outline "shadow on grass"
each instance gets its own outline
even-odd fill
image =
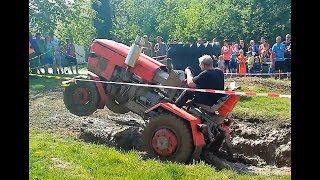
[[[240,99],[240,101],[251,101],[252,99],[252,97],[246,96],[241,96]]]

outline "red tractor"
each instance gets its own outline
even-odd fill
[[[154,88],[139,86],[122,85],[111,83],[92,82],[86,80],[158,85],[181,87],[185,87],[185,82],[176,71],[169,68],[164,64],[159,62],[148,56],[141,53],[140,37],[138,35],[135,41],[131,48],[123,44],[111,40],[103,39],[95,39],[92,43],[90,50],[91,54],[89,58],[87,67],[89,72],[87,76],[82,75],[75,77],[78,81],[70,81],[64,92],[64,102],[68,110],[72,113],[79,116],[86,116],[90,115],[98,109],[102,109],[106,106],[110,110],[116,113],[126,113],[131,111],[141,116],[146,122],[142,135],[145,150],[150,158],[156,157],[163,160],[168,160],[183,163],[187,163],[193,160],[198,160],[205,150],[215,153],[217,153],[225,140],[228,154],[232,154],[231,147],[229,129],[232,122],[226,118],[239,100],[239,96],[235,95],[227,95],[222,98],[213,107],[191,104],[184,108],[179,108],[174,104],[183,91],[179,89]]]

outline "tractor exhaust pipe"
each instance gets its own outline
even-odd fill
[[[131,46],[128,54],[125,60],[125,64],[126,64],[131,67],[134,67],[139,56],[142,50],[141,36],[137,35],[134,42]]]

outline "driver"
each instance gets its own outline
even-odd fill
[[[186,78],[187,82],[187,86],[191,88],[205,89],[224,90],[224,75],[223,71],[218,68],[217,67],[212,58],[208,55],[204,55],[199,58],[199,65],[202,72],[198,75],[194,77],[189,67],[185,69]],[[197,92],[191,91],[186,91],[185,89],[175,103],[180,108],[190,99],[194,99],[194,103],[212,106],[222,97],[226,94],[214,93]]]

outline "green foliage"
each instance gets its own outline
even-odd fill
[[[92,3],[92,8],[97,12],[96,17],[93,21],[94,26],[96,29],[97,38],[104,38],[111,39],[110,32],[112,28],[111,10],[109,0],[97,0],[97,1]]]
[[[210,41],[212,38],[216,38],[220,41],[227,37],[232,41],[237,41],[244,38],[247,42],[251,39],[259,40],[260,36],[266,36],[271,44],[274,42],[274,38],[279,35],[283,36],[291,31],[291,1],[287,0],[280,1],[276,0],[218,0],[214,1],[210,0],[108,0],[79,0],[75,1],[57,0],[29,0],[29,20],[32,33],[38,31],[44,34],[55,32],[59,38],[71,37],[76,44],[89,46],[91,41],[94,37],[120,40],[127,44],[134,39],[137,34],[147,34],[152,41],[159,35],[163,37],[165,41],[171,41],[175,39],[185,42],[193,42],[199,37]]]
[[[184,42],[193,42],[199,37],[209,40],[215,37],[221,40],[228,37],[231,41],[237,41],[241,38],[247,41],[251,39],[259,40],[260,36],[266,36],[270,42],[274,42],[274,38],[279,35],[283,36],[291,31],[291,1],[287,0],[282,1],[272,0],[224,0],[226,1],[219,0],[215,1],[209,0],[147,0],[143,1],[135,0],[110,0],[111,7],[113,12],[113,27],[112,34],[127,42],[133,39],[136,34],[147,34],[152,37],[159,35],[163,36],[165,41],[170,41],[173,39],[178,39]]]

